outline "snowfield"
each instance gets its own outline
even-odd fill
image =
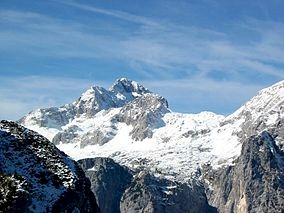
[[[69,119],[67,124],[63,123],[55,128],[54,123],[59,124],[50,119],[43,125],[38,122],[47,116],[44,112],[38,110],[29,114],[21,120],[21,124],[43,135],[52,141],[56,134],[64,132],[70,138],[67,142],[63,140],[58,142],[57,147],[76,160],[93,157],[110,157],[117,162],[134,170],[141,169],[147,169],[156,175],[165,177],[172,180],[188,181],[198,173],[198,169],[204,164],[210,165],[214,168],[232,164],[234,160],[241,154],[241,137],[249,136],[245,126],[248,122],[257,126],[260,121],[262,127],[261,131],[275,124],[278,120],[283,118],[284,108],[284,81],[278,83],[261,91],[233,114],[226,117],[209,112],[202,112],[198,114],[185,114],[173,112],[169,110],[165,111],[160,110],[163,103],[136,109],[137,105],[131,104],[151,93],[136,82],[125,79],[120,79],[109,90],[99,89],[100,97],[117,99],[114,105],[108,99],[104,105],[101,100],[97,100],[98,96],[94,95],[94,90],[85,92],[80,99],[80,107],[93,108],[98,111],[90,116],[89,111],[85,110]],[[151,137],[147,137],[140,141],[132,138],[134,127],[141,124],[137,121],[134,126],[118,119],[125,110],[126,105],[134,108],[137,116],[150,114],[153,118],[158,120],[158,125],[148,126],[152,133]],[[88,144],[83,147],[81,142],[95,139],[106,140],[101,144]],[[115,93],[112,95],[104,95],[104,91]],[[77,107],[79,102],[74,101],[73,105]],[[121,105],[120,100],[125,100]]]

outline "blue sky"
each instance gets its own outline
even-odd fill
[[[106,1],[86,0],[48,0],[44,1],[32,0],[0,0],[0,115],[0,119],[17,119],[32,110],[40,107],[59,106],[73,101],[86,89],[92,85],[109,87],[116,78],[125,77],[138,81],[153,91],[167,98],[173,111],[194,113],[206,110],[228,115],[254,95],[260,89],[284,79],[284,0],[257,0],[253,1],[237,0],[143,0],[110,0]]]

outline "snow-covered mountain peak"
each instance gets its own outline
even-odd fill
[[[268,92],[272,93],[270,92],[275,91],[273,92],[277,93],[284,89],[284,80],[283,80],[281,81],[280,81],[276,83],[269,87],[263,89],[259,91],[259,93]]]
[[[117,107],[118,104],[117,104],[115,99],[112,93],[109,91],[103,88],[104,87],[93,86],[81,95],[79,99],[72,104],[74,105],[76,112],[77,116],[80,115],[84,114],[88,116],[88,117],[92,116],[98,112],[102,110],[106,110],[113,107]]]
[[[31,112],[23,118],[19,120],[19,124],[20,123],[35,130],[40,132],[50,139],[55,135],[58,130],[61,131],[63,127],[77,118],[82,117],[86,119],[94,117],[97,113],[103,110],[107,110],[115,108],[123,107],[123,106],[146,93],[150,93],[150,91],[141,85],[134,81],[129,80],[125,78],[122,78],[115,81],[115,82],[110,89],[106,89],[102,87],[96,86],[91,87],[83,93],[77,100],[70,104],[65,105],[60,107],[54,107],[36,110]],[[50,129],[54,130],[51,134]],[[45,129],[48,128],[49,130]]]
[[[105,88],[97,86],[93,86],[82,94],[80,98],[72,104],[75,106],[77,114],[81,115],[82,114],[87,114],[89,118],[91,116],[102,110],[107,110],[113,108],[121,107],[144,94],[151,92],[141,85],[134,81],[123,78],[120,79],[116,80],[114,84],[112,85],[110,89],[106,90]]]
[[[129,97],[130,96],[136,97],[146,93],[150,93],[150,91],[146,88],[140,84],[135,81],[130,80],[125,78],[119,78],[121,79],[117,79],[114,84],[110,87],[109,91],[110,91],[116,94],[118,98],[123,99],[123,97],[124,95],[124,99]]]
[[[280,82],[259,91],[256,96],[255,96],[247,102],[235,112],[232,115],[228,116],[226,120],[233,120],[242,118],[249,119],[253,122],[257,121],[257,120],[261,119],[270,124],[275,122],[278,118],[283,117],[284,107],[283,108],[284,102],[284,81],[280,81]]]
[[[95,96],[99,94],[101,95],[108,92],[107,90],[106,90],[102,87],[97,86],[93,86],[87,90],[81,95],[80,99],[84,101],[87,101],[94,98]]]
[[[226,117],[209,112],[202,112],[198,114],[184,114],[171,112],[168,107],[167,99],[151,92],[136,82],[123,78],[117,80],[109,90],[99,87],[92,87],[84,93],[77,101],[59,108],[52,108],[33,112],[20,121],[24,125],[44,135],[54,142],[58,147],[77,159],[88,157],[110,157],[124,165],[134,168],[143,161],[148,162],[147,167],[154,168],[163,174],[173,171],[173,176],[183,179],[195,174],[197,169],[204,164],[211,164],[214,169],[224,165],[232,164],[241,152],[242,141],[253,134],[259,133],[269,128],[275,127],[283,117],[284,93],[284,82],[280,82],[260,92],[232,115]]]

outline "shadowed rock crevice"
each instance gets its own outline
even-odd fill
[[[130,183],[132,179],[132,175],[130,171],[125,167],[121,166],[113,161],[112,159],[108,158],[87,158],[89,159],[84,159],[77,161],[81,166],[85,172],[86,176],[90,179],[91,183],[91,189],[93,193],[94,193],[100,209],[102,213],[118,213],[120,208],[120,202],[122,195]]]

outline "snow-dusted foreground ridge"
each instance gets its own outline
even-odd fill
[[[209,112],[202,112],[198,114],[184,114],[172,112],[168,107],[167,101],[162,97],[151,92],[136,82],[124,78],[118,80],[107,90],[100,87],[91,87],[78,99],[72,103],[64,106],[37,110],[30,113],[19,121],[23,125],[40,133],[55,143],[57,147],[72,157],[76,160],[89,157],[110,157],[117,162],[134,170],[143,169],[151,171],[154,175],[181,181],[185,181],[195,176],[203,165],[210,165],[215,169],[228,165],[234,164],[234,160],[241,154],[242,140],[252,135],[274,127],[283,119],[284,107],[284,85],[283,81],[261,91],[254,97],[233,114],[226,117]],[[281,149],[283,145],[283,140],[280,135],[276,141]]]
[[[44,137],[13,122],[4,121],[0,121],[0,212],[75,212],[79,211],[84,212],[97,212],[97,205],[93,194],[90,189],[90,183],[76,162],[71,159],[58,149]]]

